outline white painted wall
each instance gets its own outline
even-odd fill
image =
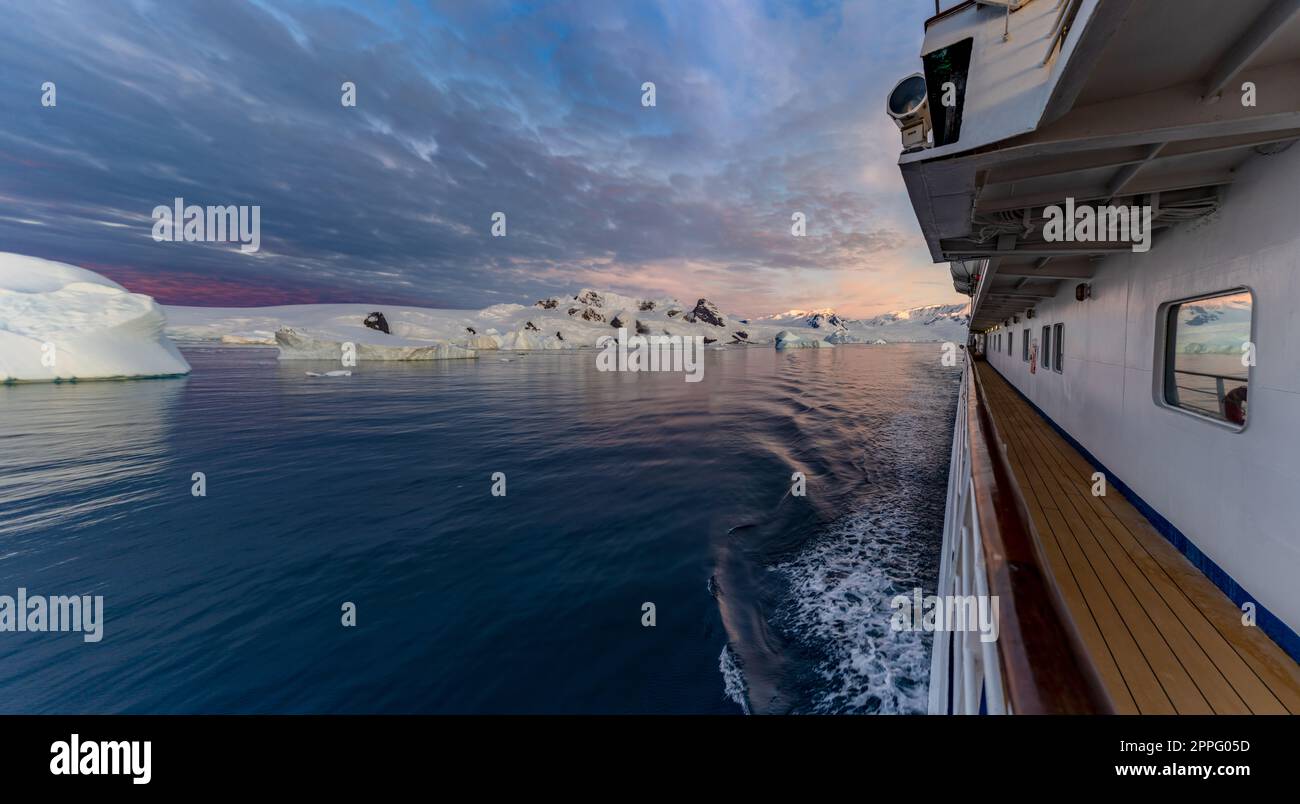
[[[1005,332],[1001,353],[989,351],[989,361],[1023,393],[1258,600],[1296,631],[1300,631],[1300,350],[1300,149],[1298,144],[1280,155],[1251,157],[1228,190],[1224,206],[1212,219],[1182,225],[1158,238],[1151,252],[1107,257],[1092,281],[1092,299],[1081,303],[1074,300],[1075,281],[1064,281],[1056,298],[1038,304],[1031,324],[1035,343],[1043,325],[1064,322],[1066,351],[1063,374],[1040,367],[1032,376],[1019,348],[1025,321],[1011,327],[1016,333],[1014,354],[1006,354]],[[1237,433],[1155,403],[1153,388],[1158,308],[1165,302],[1240,286],[1253,289],[1257,361],[1250,378],[1248,427]]]

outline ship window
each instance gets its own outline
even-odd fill
[[[1025,329],[1022,334],[1022,359],[1024,362],[1028,362],[1030,358],[1030,329]]]
[[[1059,373],[1063,373],[1063,360],[1064,356],[1063,339],[1063,324],[1059,323],[1054,326],[1053,359],[1053,370]]]
[[[928,97],[928,107],[931,118],[934,143],[936,147],[959,141],[964,98],[972,51],[973,39],[968,38],[922,56]],[[950,82],[953,86],[948,98],[950,105],[944,105],[944,86]]]
[[[1168,405],[1243,428],[1247,420],[1247,391],[1254,350],[1251,336],[1253,299],[1249,290],[1239,290],[1167,304],[1162,322],[1165,328],[1163,369],[1163,399]]]
[[[1010,357],[1013,353],[1014,337],[1014,332],[1007,332],[1007,352]]]
[[[1042,326],[1041,337],[1041,363],[1043,368],[1047,369],[1051,367],[1051,326]]]

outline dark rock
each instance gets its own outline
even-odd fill
[[[567,312],[571,316],[572,316],[579,312],[579,308],[574,308],[570,307]]]
[[[705,345],[706,345],[718,342],[716,338],[712,338],[704,337],[703,341]]]
[[[686,320],[692,322],[698,321],[715,326],[724,326],[725,324],[723,317],[719,310],[710,302],[706,299],[702,298],[697,301],[695,308],[687,315]]]
[[[652,332],[649,327],[643,323],[637,320],[636,325],[636,334],[641,335],[648,335]]]
[[[525,326],[525,330],[533,331],[536,332],[540,331],[531,321],[527,321]]]
[[[562,334],[559,330],[556,333],[556,338],[561,341],[565,340],[564,339]]]
[[[475,329],[471,327],[466,327],[467,332],[472,335],[476,335],[477,333]]]
[[[602,315],[589,307],[583,310],[581,317],[582,319],[590,321],[598,321],[603,322],[607,319]]]
[[[639,304],[639,311],[650,311],[655,309],[655,301],[641,301]]]
[[[554,298],[550,298],[537,301],[534,306],[536,306],[542,309],[555,309],[558,305],[558,300]]]
[[[666,312],[667,316],[671,318],[675,317],[681,314],[682,311],[678,309],[671,309]]]
[[[595,307],[599,307],[603,306],[603,300],[599,294],[593,290],[585,290],[576,296],[575,300],[583,304]]]
[[[386,334],[391,334],[388,322],[382,312],[372,312],[366,318],[363,323],[366,327],[380,331]]]

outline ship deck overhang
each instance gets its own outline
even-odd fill
[[[1097,261],[1117,252],[1133,250],[1133,241],[1064,242],[1043,236],[1047,208],[1075,204],[1151,207],[1154,248],[1164,230],[1221,205],[1241,163],[1300,140],[1300,0],[1143,0],[1082,0],[1071,49],[1060,51],[1065,63],[1054,69],[1049,85],[1025,103],[1041,103],[1040,121],[1033,130],[963,151],[958,144],[903,155],[899,165],[932,259],[951,262],[955,287],[973,296],[971,331],[985,331],[1014,313],[1092,276]],[[980,104],[968,98],[968,114],[979,114]],[[959,13],[975,14],[978,2]]]

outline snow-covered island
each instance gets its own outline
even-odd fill
[[[338,360],[350,343],[358,360],[437,360],[474,358],[486,351],[567,350],[598,346],[602,338],[624,328],[629,334],[699,337],[712,349],[762,346],[779,350],[903,342],[965,342],[967,321],[966,305],[923,307],[860,320],[843,317],[830,310],[798,311],[753,319],[730,317],[705,297],[687,305],[674,298],[641,298],[592,289],[540,299],[531,305],[500,304],[477,310],[440,309],[371,304],[318,304],[252,308],[164,307],[89,270],[37,258],[0,253],[0,381],[37,381],[168,376],[189,373],[190,367],[174,344],[277,346],[281,360]]]
[[[854,319],[842,316],[830,309],[812,310],[791,310],[784,313],[754,319],[755,324],[780,324],[796,332],[801,332],[801,327],[816,331],[826,342],[834,344],[868,344],[942,342],[965,343],[969,317],[969,304],[933,305],[892,312],[865,319]]]
[[[361,359],[420,360],[471,357],[484,350],[561,350],[597,346],[599,339],[623,327],[632,335],[703,336],[705,344],[716,348],[760,345],[778,349],[826,347],[841,344],[965,341],[967,321],[966,305],[931,306],[859,320],[840,317],[829,311],[796,312],[749,320],[726,315],[705,297],[687,305],[674,298],[645,299],[586,288],[575,294],[543,298],[530,305],[500,304],[477,310],[436,309],[404,306],[349,304],[296,305],[260,308],[216,308],[168,307],[168,335],[177,341],[278,346],[281,359],[337,359],[344,343],[353,343]]]
[[[190,365],[164,333],[165,315],[151,297],[134,293],[96,273],[70,265],[28,256],[0,252],[0,382],[43,382],[67,380],[157,377],[189,373]]]
[[[167,307],[168,335],[178,342],[277,345],[282,360],[338,358],[345,343],[354,344],[359,359],[420,360],[472,357],[482,351],[509,350],[522,351],[574,349],[597,346],[599,339],[623,328],[631,335],[701,336],[706,345],[770,344],[779,328],[771,326],[753,327],[723,314],[706,298],[688,306],[672,298],[638,299],[610,292],[585,289],[572,296],[542,298],[531,305],[500,304],[477,310],[437,309],[402,306],[350,304],[297,305],[261,308],[219,308]]]

